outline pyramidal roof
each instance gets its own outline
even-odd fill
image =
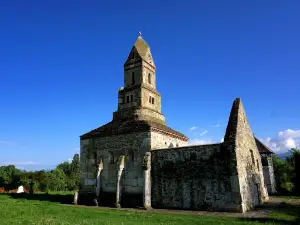
[[[143,58],[147,56],[147,54],[150,49],[149,45],[146,42],[141,36],[139,36],[136,41],[134,45],[134,48],[135,46],[137,52],[139,55],[139,56]]]
[[[155,66],[150,49],[149,45],[146,42],[142,37],[140,32],[139,31],[139,35],[133,46],[129,55],[125,63],[125,64],[130,63],[131,63],[133,59],[131,58],[132,54],[134,54],[138,57],[149,63],[153,66],[155,67]]]
[[[237,134],[238,124],[242,122],[247,123],[248,127],[249,126],[247,120],[245,112],[244,107],[240,98],[236,98],[233,103],[228,123],[226,130],[225,136],[224,138],[224,142],[227,141],[234,141],[235,139]]]

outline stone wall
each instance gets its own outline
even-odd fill
[[[125,87],[132,85],[132,73],[134,73],[135,79],[135,84],[141,84],[142,80],[142,65],[141,61],[137,61],[136,63],[128,65],[125,67],[124,68],[124,83]]]
[[[144,86],[141,91],[142,101],[142,106],[147,107],[156,111],[161,112],[161,97],[156,91],[154,92],[150,90],[152,89],[145,88],[148,86]],[[154,104],[153,104],[149,102],[149,99],[150,95],[153,99],[154,97]]]
[[[184,141],[174,137],[164,134],[152,131],[151,134],[151,149],[161,149],[178,147],[182,147],[187,145],[189,143],[186,141]]]
[[[147,84],[152,87],[155,88],[156,88],[156,73],[154,68],[150,67],[147,63],[143,62],[142,61],[143,69],[142,67],[143,77],[143,83]],[[151,77],[151,84],[148,83],[148,77],[149,73]]]
[[[239,192],[239,186],[238,182],[232,174],[231,164],[230,162],[234,156],[234,153],[227,149],[221,144],[210,145],[190,146],[175,148],[152,150],[151,152],[152,206],[155,208],[166,208],[189,209],[197,210],[232,211],[239,211],[240,207],[240,199],[235,199],[237,195],[233,195],[232,188]]]

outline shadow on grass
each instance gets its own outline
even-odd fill
[[[12,194],[7,194],[11,197],[16,199],[20,199],[35,200],[44,201],[55,202],[63,204],[73,204],[73,195],[71,194],[63,194],[65,195],[59,194],[55,194],[39,193],[31,194],[31,195],[27,193],[10,193]]]
[[[290,204],[289,204],[285,202],[280,202],[282,203],[267,203],[260,206],[257,208],[259,208],[267,211],[271,213],[266,217],[262,218],[240,218],[239,220],[250,222],[250,221],[254,222],[254,221],[259,223],[266,224],[270,224],[291,225],[300,225],[300,205]]]
[[[284,202],[285,201],[279,202],[274,202],[270,201],[256,208],[260,211],[261,210],[269,212],[269,214],[267,217],[257,218],[235,218],[238,220],[244,222],[254,222],[264,224],[296,225],[300,225],[300,204],[292,204]],[[18,194],[14,193],[8,194],[11,198],[19,199],[36,200],[43,201],[54,202],[62,204],[73,204],[73,194],[57,194],[53,193],[49,194],[43,193],[38,193],[31,195],[27,193]],[[84,199],[89,199],[88,203],[91,202],[92,196],[85,196]]]

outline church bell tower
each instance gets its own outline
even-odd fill
[[[161,97],[156,88],[156,67],[149,46],[142,37],[139,31],[139,35],[134,45],[131,50],[127,59],[124,65],[124,87],[120,88],[118,92],[118,110],[114,114],[114,120],[124,120],[129,119],[153,121],[165,124],[165,118],[161,111]]]

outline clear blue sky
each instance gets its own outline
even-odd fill
[[[72,157],[79,147],[79,136],[84,133],[108,122],[112,119],[112,112],[117,109],[117,89],[123,85],[123,64],[140,31],[150,47],[157,67],[157,88],[162,96],[162,108],[169,126],[182,132],[192,139],[205,143],[220,140],[224,135],[232,102],[237,97],[241,97],[252,129],[256,136],[265,140],[278,141],[277,146],[286,144],[286,138],[300,144],[300,88],[300,1],[234,1],[199,1],[79,1],[41,0],[11,1],[0,2],[0,97],[1,101],[0,120],[0,164],[11,162],[21,165],[39,163],[44,167],[57,164]],[[282,130],[285,137],[279,137]]]

